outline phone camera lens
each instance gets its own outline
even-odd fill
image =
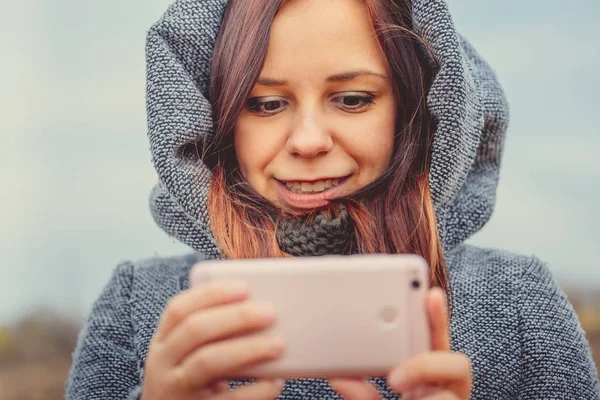
[[[420,287],[420,281],[416,280],[413,280],[412,283],[412,287],[416,289]]]

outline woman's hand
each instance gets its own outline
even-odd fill
[[[259,333],[272,325],[276,317],[272,306],[247,300],[248,288],[241,282],[219,282],[196,287],[181,293],[171,300],[163,313],[156,333],[150,345],[145,367],[142,400],[193,400],[205,399],[224,400],[232,398],[257,399],[276,398],[283,388],[283,381],[264,380],[230,391],[225,379],[244,367],[277,358],[282,354],[284,346],[280,338],[267,336]]]
[[[387,376],[388,384],[395,392],[405,394],[401,399],[438,400],[469,400],[472,386],[471,362],[468,357],[460,353],[451,352],[447,310],[445,293],[439,288],[431,288],[426,298],[426,306],[429,318],[432,346],[432,351],[415,356],[392,370]],[[371,400],[380,399],[380,395],[374,386],[364,379],[335,379],[331,381],[331,386],[347,400]]]

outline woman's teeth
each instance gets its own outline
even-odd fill
[[[295,193],[306,193],[321,192],[325,190],[338,185],[341,179],[331,179],[329,180],[323,180],[312,183],[306,182],[284,182],[287,188],[291,191]]]

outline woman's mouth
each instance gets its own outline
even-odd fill
[[[285,181],[277,180],[279,192],[279,197],[281,202],[291,208],[300,209],[312,209],[326,206],[330,201],[340,197],[347,192],[346,187],[350,175],[344,177],[323,179],[315,181]]]
[[[319,193],[331,188],[339,185],[341,180],[345,178],[336,178],[334,179],[321,180],[314,182],[283,182],[289,190],[295,193]]]

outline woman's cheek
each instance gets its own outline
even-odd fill
[[[344,129],[348,151],[361,167],[361,173],[369,176],[373,180],[383,173],[391,160],[394,144],[394,125],[389,123],[384,116],[374,115],[349,125]]]
[[[271,119],[267,118],[255,117],[247,117],[237,123],[234,135],[234,144],[237,158],[240,165],[244,164],[246,172],[263,170],[265,166],[277,156],[278,152],[284,148],[285,144],[285,129],[281,123],[262,121]]]

